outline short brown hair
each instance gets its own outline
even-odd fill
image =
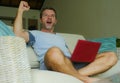
[[[57,14],[55,9],[51,7],[46,7],[42,9],[40,13],[40,18],[42,18],[43,12],[46,10],[53,10],[55,14],[56,19],[57,18]]]

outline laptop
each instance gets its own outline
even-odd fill
[[[75,47],[72,55],[70,59],[71,59],[72,62],[90,62],[94,61],[100,47],[101,43],[99,42],[94,42],[86,40],[78,40],[78,41]]]

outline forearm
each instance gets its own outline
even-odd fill
[[[14,29],[13,29],[15,34],[17,35],[15,36],[21,36],[22,33],[23,35],[23,25],[22,21],[23,11],[18,10],[14,23]]]

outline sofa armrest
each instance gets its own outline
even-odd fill
[[[117,56],[120,61],[120,47],[118,48],[117,49]]]
[[[83,82],[72,76],[58,72],[52,71],[40,70],[36,69],[32,69],[31,73],[32,71],[32,75],[33,83],[83,83]]]

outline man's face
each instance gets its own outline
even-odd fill
[[[43,28],[49,29],[49,30],[54,28],[54,24],[55,25],[57,21],[55,16],[55,12],[52,10],[45,9],[47,10],[43,11],[43,12],[42,16],[41,21]]]

